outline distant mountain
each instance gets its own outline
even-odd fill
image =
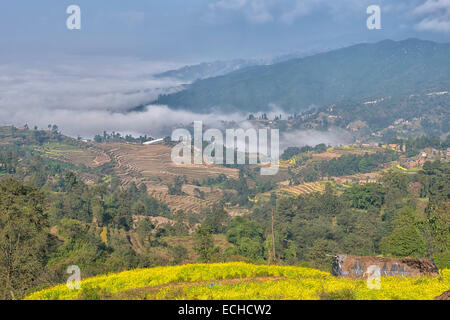
[[[172,78],[188,82],[224,75],[250,66],[265,64],[264,60],[253,60],[237,59],[239,60],[223,61],[218,61],[186,66],[175,70],[171,70],[155,75],[156,78]]]
[[[168,71],[155,75],[156,78],[172,78],[183,81],[190,82],[225,75],[235,71],[254,66],[269,65],[282,62],[293,59],[307,56],[313,53],[309,51],[303,52],[295,52],[293,53],[264,58],[244,59],[238,59],[226,61],[221,61],[207,62],[194,65],[190,65],[177,69]]]
[[[168,105],[172,108],[186,109],[199,112],[210,112],[215,109],[231,111],[255,112],[269,110],[273,104],[288,112],[301,112],[314,106],[323,106],[346,100],[360,101],[387,97],[406,96],[410,94],[446,91],[450,86],[450,44],[443,44],[415,39],[409,39],[399,42],[387,40],[372,44],[361,44],[303,58],[294,59],[271,65],[246,67],[225,75],[197,81],[179,92],[160,96],[156,103]]]

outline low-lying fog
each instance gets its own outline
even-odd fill
[[[242,122],[249,114],[230,114],[225,111],[208,114],[198,114],[185,110],[171,110],[167,106],[149,105],[143,112],[128,112],[131,108],[145,104],[156,99],[159,94],[179,90],[183,84],[177,79],[156,79],[152,75],[183,66],[181,64],[146,61],[133,58],[89,57],[67,57],[57,61],[53,60],[0,64],[0,125],[10,125],[46,128],[50,124],[56,124],[62,133],[74,137],[92,138],[96,134],[113,131],[137,136],[146,134],[153,137],[169,136],[174,128],[188,124],[194,121],[202,121],[210,126],[219,125],[218,120]],[[350,138],[342,133],[327,133],[311,131],[302,131],[282,134],[280,141],[283,148],[287,146],[324,143],[331,144],[345,143]],[[279,114],[279,110],[274,110],[269,116]],[[249,123],[243,122],[241,126],[245,127]]]

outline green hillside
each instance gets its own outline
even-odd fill
[[[206,112],[216,108],[226,108],[230,110],[254,112],[271,109],[269,104],[274,104],[288,111],[297,112],[308,109],[312,105],[320,106],[348,99],[357,100],[410,94],[420,92],[428,92],[444,90],[450,86],[450,44],[441,44],[413,39],[398,42],[387,40],[373,44],[362,44],[309,57],[266,66],[259,66],[243,69],[224,76],[198,81],[183,91],[168,95],[163,95],[155,102],[175,108],[184,108],[195,111]]]

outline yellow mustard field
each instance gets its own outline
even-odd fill
[[[387,277],[381,279],[380,289],[369,289],[366,281],[336,278],[325,272],[304,267],[255,265],[238,262],[221,264],[200,264],[140,269],[114,274],[104,275],[86,279],[82,281],[80,290],[71,290],[64,284],[33,293],[24,299],[31,300],[46,300],[100,298],[117,299],[178,299],[221,300],[227,299],[274,300],[278,299],[287,300],[348,299],[365,300],[389,300],[396,299],[407,300],[411,299],[420,300],[432,299],[450,289],[450,270],[446,269],[441,271],[441,276],[432,278],[428,277],[411,278],[395,277]],[[100,295],[85,294],[93,290]]]

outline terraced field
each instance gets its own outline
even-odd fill
[[[202,181],[210,177],[214,178],[222,174],[232,178],[237,178],[239,170],[226,168],[221,166],[191,165],[176,165],[171,160],[171,148],[164,145],[149,145],[151,146],[122,143],[114,143],[112,144],[103,144],[102,147],[105,151],[116,163],[116,171],[118,176],[122,181],[124,185],[129,185],[132,181],[138,184],[145,183],[150,194],[159,200],[167,204],[171,209],[176,210],[182,209],[186,211],[199,212],[206,208],[210,207],[215,203],[220,200],[222,193],[221,189],[215,188],[214,189],[198,187],[190,184],[193,180]],[[188,183],[183,186],[184,195],[169,195],[167,185],[172,183],[176,177],[185,177]],[[197,188],[204,193],[204,199],[198,198],[193,190]]]
[[[229,177],[237,178],[238,174],[238,170],[226,168],[221,166],[191,165],[176,165],[171,160],[171,148],[164,145],[152,145],[148,146],[122,143],[104,144],[104,148],[117,163],[122,175],[123,180],[127,180],[126,176],[130,174],[144,182],[163,183],[172,182],[175,177],[180,176],[186,176],[188,181],[197,180],[201,181],[209,177],[216,177],[223,173]]]
[[[312,159],[315,160],[329,160],[339,158],[344,154],[363,155],[366,153],[371,154],[373,154],[382,149],[378,148],[347,148],[341,147],[343,148],[332,148],[323,153],[313,153],[312,155]]]
[[[295,186],[292,186],[281,188],[278,192],[282,194],[288,194],[298,196],[304,194],[310,194],[320,192],[324,192],[325,188],[325,186],[324,182],[316,182],[312,183],[307,183]]]
[[[84,165],[88,167],[96,167],[108,162],[111,160],[109,156],[99,148],[92,145],[81,145],[73,144],[75,145],[60,143],[48,143],[41,146],[36,147],[35,149],[40,152],[46,157],[57,160],[74,164],[75,165]]]
[[[187,195],[170,195],[166,192],[152,192],[150,194],[158,200],[167,204],[171,210],[183,210],[187,212],[191,211],[198,213],[205,209],[212,207],[215,202],[213,199],[206,198],[206,200],[198,198],[193,196]]]

